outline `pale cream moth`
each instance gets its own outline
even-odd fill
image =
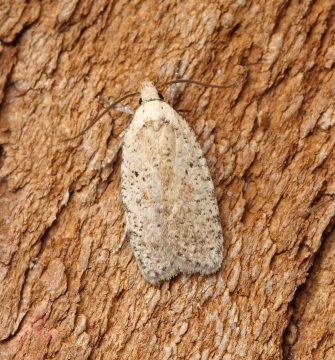
[[[133,119],[121,136],[120,142],[109,164],[122,147],[122,163],[121,167],[122,195],[126,218],[126,230],[119,249],[128,234],[130,243],[140,270],[147,281],[153,284],[169,279],[180,273],[195,273],[210,274],[215,272],[221,267],[223,258],[223,239],[218,206],[210,173],[196,136],[190,126],[162,97],[151,82],[144,82],[140,92],[127,95],[114,102],[85,129],[71,140],[81,136],[90,128],[112,107],[129,97],[141,94],[140,107],[136,111]],[[223,86],[205,84],[190,80],[173,80],[161,86],[185,82],[217,88],[225,88],[235,85]]]

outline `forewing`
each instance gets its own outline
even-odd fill
[[[168,222],[169,243],[172,248],[175,259],[181,272],[199,272],[207,274],[217,271],[222,263],[222,253],[223,245],[222,232],[217,202],[211,177],[207,164],[194,132],[186,121],[175,112],[178,119],[174,126],[176,152],[174,170],[175,183],[178,184],[178,192],[174,192],[170,203]]]
[[[164,211],[164,187],[162,179],[162,166],[160,162],[161,140],[171,127],[161,126],[158,130],[149,124],[144,126],[138,126],[138,111],[125,136],[122,151],[122,196],[125,209],[127,231],[135,257],[144,277],[151,283],[155,284],[162,280],[170,278],[176,275],[176,264],[169,248],[167,229],[167,217]]]

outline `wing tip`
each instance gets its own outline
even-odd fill
[[[213,262],[213,260],[206,264],[204,263],[197,264],[196,266],[191,267],[179,266],[181,267],[170,268],[168,273],[158,272],[153,270],[147,273],[142,270],[142,273],[147,282],[155,286],[159,286],[162,282],[170,280],[178,275],[182,273],[187,274],[194,274],[199,273],[203,275],[210,275],[215,273],[219,271],[223,264],[223,258],[222,253],[220,257],[219,255]]]

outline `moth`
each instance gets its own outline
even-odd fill
[[[170,105],[163,101],[154,85],[148,81],[141,86],[141,104],[124,136],[121,171],[122,187],[122,199],[124,204],[126,219],[126,228],[135,257],[145,279],[152,284],[171,278],[179,273],[194,273],[211,274],[221,267],[223,255],[223,239],[218,206],[210,173],[196,136],[190,126]]]
[[[223,238],[218,206],[213,183],[207,164],[194,132],[186,120],[177,113],[169,104],[165,102],[155,86],[150,82],[144,82],[139,92],[127,95],[114,102],[83,131],[73,139],[82,135],[90,128],[112,107],[129,97],[140,94],[140,104],[132,120],[122,135],[120,143],[115,153],[122,147],[121,179],[122,183],[122,200],[124,205],[126,221],[126,229],[121,246],[127,234],[140,271],[147,281],[154,285],[171,278],[180,273],[193,273],[210,274],[215,272],[221,267],[223,259]],[[219,88],[226,88],[234,85],[223,86],[206,84],[191,80],[173,80],[162,86],[183,82]]]

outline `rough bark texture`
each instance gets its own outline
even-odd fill
[[[334,302],[335,246],[333,225],[335,210],[334,104],[335,14],[333,0],[301,1],[189,1],[28,1],[16,0],[0,4],[0,47],[1,153],[0,326],[0,358],[8,359],[334,359]],[[181,77],[219,84],[229,84],[239,80],[249,70],[249,80],[226,90],[211,90],[188,85],[180,92],[175,108],[181,110],[197,134],[207,159],[216,188],[224,233],[226,254],[223,268],[213,276],[181,275],[156,287],[149,285],[140,274],[128,243],[114,255],[124,229],[123,208],[120,198],[120,153],[113,165],[102,170],[96,170],[113,151],[130,117],[113,110],[83,136],[70,142],[62,141],[79,133],[103,108],[96,95],[114,99],[138,88],[145,79],[162,82],[172,79],[178,58],[182,60]],[[128,102],[134,108],[138,99]]]

